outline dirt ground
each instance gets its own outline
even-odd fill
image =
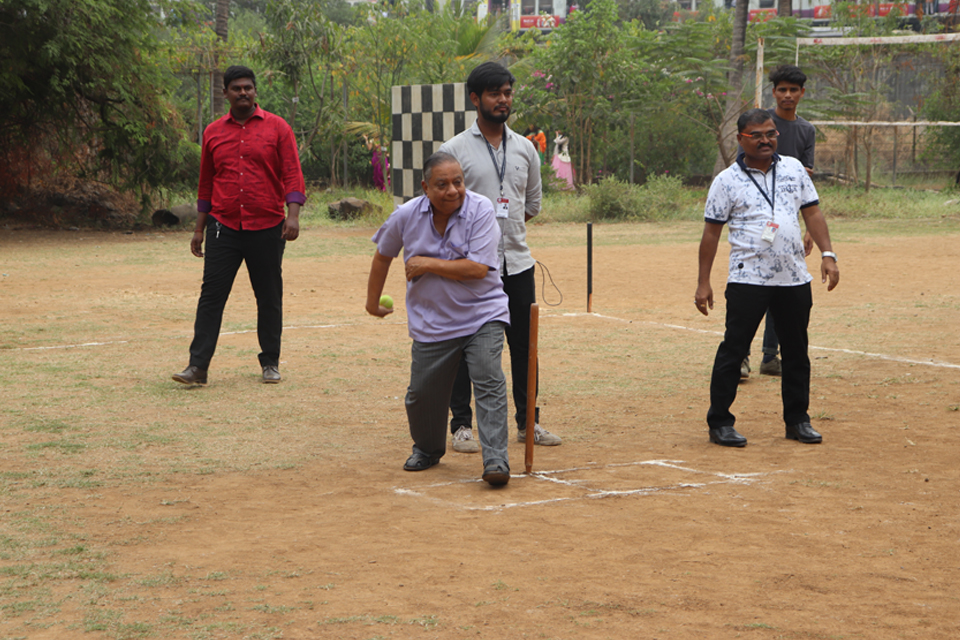
[[[209,387],[186,390],[168,378],[186,364],[201,262],[188,256],[186,232],[122,234],[0,231],[1,475],[0,638],[212,638],[879,638],[956,639],[960,634],[960,284],[960,223],[948,219],[910,223],[833,222],[842,283],[829,294],[816,278],[810,334],[813,364],[811,416],[824,444],[804,445],[783,439],[778,379],[754,375],[742,384],[734,410],[749,445],[740,451],[709,444],[705,424],[709,371],[722,328],[726,250],[718,256],[713,281],[720,301],[707,319],[693,309],[699,224],[596,226],[593,314],[587,314],[583,226],[533,226],[529,242],[559,289],[541,283],[541,423],[564,438],[562,447],[537,447],[533,475],[523,475],[523,445],[511,443],[513,478],[502,490],[482,484],[480,456],[448,452],[438,467],[417,474],[400,470],[410,446],[402,400],[409,370],[402,273],[395,264],[387,285],[399,311],[383,322],[362,313],[372,230],[313,229],[287,248],[283,384],[259,385],[252,293],[242,271],[231,299]]]

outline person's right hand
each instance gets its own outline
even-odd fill
[[[204,255],[202,250],[202,246],[204,238],[204,231],[195,231],[190,243],[190,248],[193,255],[201,259]]]
[[[709,283],[704,285],[699,285],[695,294],[695,303],[697,310],[705,316],[709,315],[709,310],[714,309],[714,300],[712,288]]]
[[[365,308],[367,312],[371,315],[382,318],[394,312],[395,311],[391,308],[384,307],[383,305],[377,304],[368,303]]]

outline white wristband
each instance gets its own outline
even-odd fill
[[[823,251],[822,254],[822,258],[833,258],[836,263],[838,261],[836,253],[829,251]]]

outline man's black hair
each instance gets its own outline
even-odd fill
[[[446,152],[438,151],[429,156],[424,163],[422,173],[424,182],[429,183],[432,172],[435,167],[449,163],[455,163],[459,164],[458,160],[452,155]]]
[[[737,123],[738,133],[742,133],[748,124],[760,124],[772,120],[772,116],[768,111],[758,108],[753,108],[743,113],[738,119]]]
[[[228,68],[223,75],[223,81],[224,89],[227,89],[232,81],[243,78],[250,78],[253,82],[255,88],[256,86],[256,78],[253,70],[245,66],[237,65],[233,65]]]
[[[803,88],[807,77],[796,65],[780,65],[769,74],[769,79],[775,89],[781,83],[795,84]]]
[[[513,74],[501,64],[494,62],[485,62],[474,69],[470,74],[466,82],[468,95],[476,93],[478,97],[482,96],[483,91],[495,91],[500,89],[503,85],[509,83],[512,87],[516,80]]]

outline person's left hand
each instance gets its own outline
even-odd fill
[[[282,239],[290,241],[296,240],[299,236],[299,219],[288,216],[284,221],[281,236]]]
[[[823,257],[821,263],[821,268],[822,282],[827,283],[827,290],[832,291],[837,285],[839,281],[839,271],[837,263],[832,257]]]
[[[415,278],[423,275],[428,272],[427,265],[429,258],[418,256],[414,256],[405,262],[405,274],[407,281],[411,281]]]

